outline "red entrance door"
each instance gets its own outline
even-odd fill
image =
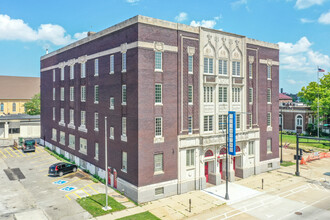
[[[220,163],[220,168],[221,180],[223,177],[223,161],[221,158]]]
[[[208,162],[205,162],[205,172],[206,182],[208,182]]]

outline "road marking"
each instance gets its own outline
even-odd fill
[[[84,188],[89,187],[93,189],[93,190],[97,192],[96,190],[95,190],[91,187],[90,186],[96,183],[92,183],[90,184],[85,186],[74,191],[67,194],[66,195],[67,199],[69,194],[74,194],[80,198],[82,198],[80,196],[76,194],[76,191],[81,190],[85,192]],[[86,194],[88,195],[87,191]],[[69,200],[71,200],[70,198]]]
[[[0,150],[1,154],[6,158],[8,157]]]
[[[53,158],[44,158],[46,159],[38,160],[31,162],[32,163],[36,163],[44,161],[51,159]]]
[[[21,152],[21,150],[16,147],[14,147],[17,151],[18,152],[24,156],[27,156]]]
[[[12,157],[14,156],[10,154],[9,151],[8,152],[6,148],[4,150]]]
[[[49,164],[50,161],[49,161],[42,163],[36,165],[38,166],[33,166],[33,168],[39,167],[41,165]]]
[[[77,189],[76,187],[68,186],[62,188],[59,190],[69,192],[73,191]]]
[[[67,195],[69,194],[65,195],[70,201],[72,199]]]
[[[72,193],[74,194],[78,197],[81,198],[79,195],[74,192]]]
[[[99,194],[99,192],[89,185],[88,187],[92,189],[94,191]]]
[[[71,182],[68,182],[64,184],[63,185],[58,187],[59,188],[60,188],[66,185],[70,184],[74,182],[80,181],[81,179],[80,178]]]
[[[88,192],[83,189],[81,190],[83,191],[89,196],[91,196]]]
[[[19,155],[15,153],[17,152],[14,152],[10,147],[9,150],[10,150],[18,157],[22,157]]]
[[[60,177],[59,177],[55,180],[58,180],[62,178],[65,178],[74,174],[76,173],[74,171],[73,173]]]

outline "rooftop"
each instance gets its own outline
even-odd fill
[[[35,95],[39,93],[40,93],[40,78],[38,77],[27,77],[7,76],[0,76],[0,100],[5,99],[30,99]]]
[[[0,121],[5,120],[23,120],[36,119],[40,119],[40,115],[36,115],[20,114],[9,114],[11,115],[6,115],[0,116]]]
[[[292,100],[292,98],[291,97],[286,95],[282,93],[279,93],[279,100]]]

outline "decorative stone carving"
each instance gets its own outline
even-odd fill
[[[127,43],[123,43],[125,44],[121,44],[121,53],[126,53],[127,51]]]
[[[154,49],[155,51],[159,51],[163,52],[164,50],[164,43],[162,42],[154,42]]]
[[[227,52],[224,48],[225,47],[222,47],[219,52],[219,56],[222,57],[226,57],[227,58],[228,57],[228,53]]]
[[[272,66],[272,60],[271,59],[267,59],[267,64],[268,66]]]
[[[236,45],[238,48],[240,41],[239,40],[235,40]]]
[[[77,59],[78,61],[78,63],[85,63],[87,60],[87,55],[83,55],[85,56],[82,56]]]
[[[75,59],[71,59],[67,61],[67,65],[71,66],[75,64],[76,60]]]
[[[195,53],[195,47],[191,47],[189,46],[188,45],[187,50],[189,56],[193,56]]]
[[[249,62],[251,65],[254,61],[254,56],[249,56]]]
[[[65,62],[62,62],[58,64],[59,69],[60,68],[64,68],[65,66]]]
[[[218,80],[219,84],[223,84],[228,85],[229,83],[229,79],[227,78],[219,78]]]
[[[207,36],[209,43],[211,41],[212,37],[209,33]]]

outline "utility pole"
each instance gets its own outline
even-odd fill
[[[317,123],[317,127],[318,131],[317,129],[318,137],[319,138],[320,138],[319,129],[319,123],[320,125],[319,120],[319,67],[316,69],[318,69],[317,74],[318,90],[318,99],[317,112],[318,117],[317,115],[318,118]]]
[[[104,211],[111,210],[111,208],[112,207],[108,206],[108,171],[107,167],[108,163],[107,157],[108,159],[107,150],[107,118],[105,115],[105,170],[106,176],[105,174],[106,179],[105,190],[106,202],[106,206],[104,207],[103,208]]]
[[[283,161],[283,149],[282,138],[283,124],[283,110],[281,107],[281,154],[280,163],[284,162]]]
[[[300,157],[299,152],[299,134],[297,131],[296,136],[296,173],[295,171],[296,176],[300,176],[299,169],[299,155]]]

